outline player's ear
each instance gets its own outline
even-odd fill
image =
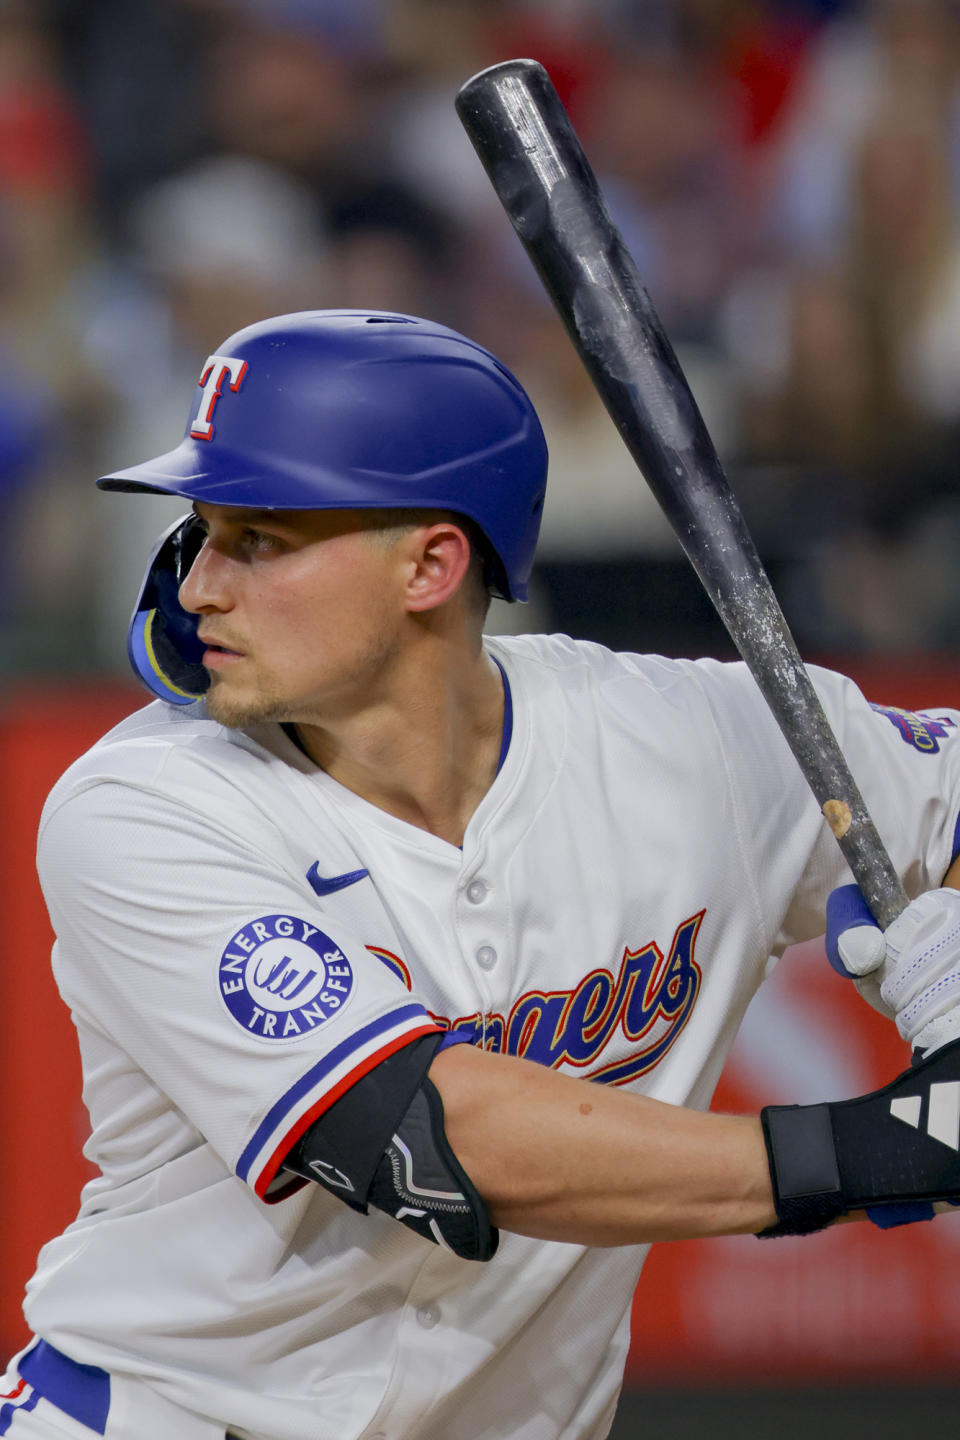
[[[406,594],[408,610],[413,613],[429,611],[446,603],[462,584],[470,566],[472,553],[470,541],[462,528],[452,522],[443,521],[430,525],[421,526],[410,532],[410,569]]]

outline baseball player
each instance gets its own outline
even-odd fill
[[[627,1348],[630,1301],[650,1242],[727,1233],[799,1234],[863,1210],[884,1223],[959,1195],[960,1047],[953,1038],[956,962],[928,956],[910,907],[905,941],[867,935],[874,978],[911,972],[911,1019],[903,1020],[920,1063],[877,1095],[744,1117],[705,1113],[739,1023],[772,958],[821,930],[827,893],[847,877],[838,851],[752,679],[742,666],[616,654],[560,636],[489,639],[482,632],[488,594],[524,599],[544,500],[546,449],[535,411],[515,378],[483,348],[444,327],[402,314],[331,311],[280,317],[239,331],[203,366],[183,443],[166,455],[103,478],[104,489],[176,494],[193,507],[156,548],[130,629],[130,661],[157,698],[104,737],[53,788],[41,821],[38,868],[57,937],[53,968],[78,1030],[96,1176],[85,1188],[78,1218],[42,1250],[24,1308],[36,1338],[11,1364],[0,1401],[0,1436],[120,1440],[601,1440],[612,1423]],[[960,715],[915,716],[871,707],[843,677],[818,671],[817,686],[911,895],[940,885],[958,850]],[[864,939],[845,919],[836,927],[849,958]]]

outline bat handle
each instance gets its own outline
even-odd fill
[[[885,930],[907,906],[909,899],[870,817],[866,812],[857,817],[845,801],[832,798],[823,803],[822,811],[842,850],[867,904],[878,925]]]

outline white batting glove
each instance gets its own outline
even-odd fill
[[[911,902],[884,933],[862,917],[853,919],[850,910],[828,935],[828,944],[834,949],[830,962],[859,980],[858,987],[876,1007],[894,1018],[902,1038],[925,1054],[960,1036],[960,890],[945,888],[926,892]]]
[[[911,902],[884,933],[886,953],[883,963],[882,999],[895,1013],[897,1026],[901,1036],[926,1054],[960,1035],[960,891],[944,888],[923,894]]]

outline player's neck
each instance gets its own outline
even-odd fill
[[[504,710],[503,680],[497,667],[481,649],[473,654],[438,651],[429,657],[431,663],[408,668],[382,703],[335,725],[298,724],[297,733],[307,753],[338,782],[386,812],[460,846],[468,822],[496,775],[502,738]]]

